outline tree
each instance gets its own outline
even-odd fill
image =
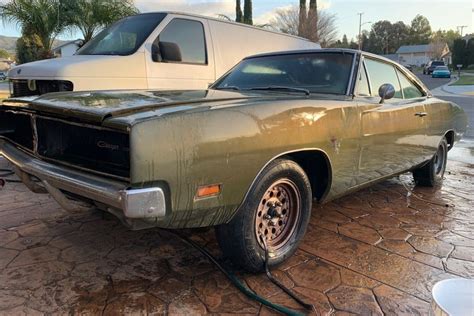
[[[421,15],[417,15],[411,22],[410,31],[409,44],[415,45],[424,44],[429,44],[432,31],[431,33],[431,27],[429,22],[427,18]]]
[[[472,38],[467,42],[466,49],[466,67],[468,67],[470,65],[474,65],[474,38]]]
[[[253,25],[252,10],[252,1],[250,0],[244,0],[244,9],[243,22],[246,24]]]
[[[13,58],[12,57],[10,53],[4,49],[0,49],[0,58],[9,59]]]
[[[51,55],[51,49],[53,42],[57,35],[65,29],[67,21],[61,13],[64,8],[61,1],[57,0],[13,0],[0,6],[0,18],[5,22],[19,24],[22,28],[24,34],[33,34],[37,37],[34,42],[39,41],[43,50],[47,55]],[[31,42],[30,39],[25,39],[25,43]],[[24,32],[28,29],[28,33]]]
[[[392,24],[392,27],[390,33],[392,37],[392,41],[391,44],[392,44],[395,51],[398,50],[399,47],[408,43],[408,40],[410,29],[406,24],[401,21],[395,22],[397,23]]]
[[[453,44],[452,57],[452,61],[455,66],[459,64],[463,65],[463,68],[467,67],[469,63],[469,61],[467,57],[468,54],[467,49],[467,45],[466,41],[460,38],[455,40],[454,40]]]
[[[235,21],[238,22],[242,23],[243,21],[243,16],[241,8],[241,2],[240,0],[236,0],[236,17]]]
[[[319,42],[318,29],[318,20],[317,1],[315,0],[310,0],[309,5],[308,17],[308,21],[307,23],[309,28],[307,36],[308,34],[308,39],[309,39],[314,42]]]
[[[296,6],[286,9],[277,10],[275,17],[270,23],[273,28],[284,33],[301,36],[313,40],[317,38],[322,46],[325,47],[331,46],[336,41],[337,35],[336,16],[323,10],[319,10],[317,13],[318,18],[317,25],[315,25],[306,17],[302,26],[301,23],[300,14],[301,8]]]
[[[348,35],[344,34],[342,40],[342,42],[341,43],[343,48],[349,48],[349,44],[348,41],[347,36]]]
[[[382,20],[384,21],[379,21],[373,24],[369,37],[372,43],[373,52],[379,54],[388,54],[394,52],[394,48],[392,35],[393,31],[392,24],[386,20]]]
[[[304,25],[306,24],[307,13],[306,6],[306,0],[300,0],[299,11],[298,24],[298,31],[297,35],[299,36],[303,36],[305,31],[304,29]]]
[[[132,15],[138,12],[134,5],[132,0],[77,0],[73,2],[71,13],[72,12],[70,19],[70,26],[78,28],[81,32],[84,39],[84,43],[89,41],[98,31],[107,26],[124,17]]]
[[[437,31],[432,33],[431,38],[431,42],[435,42],[440,41],[445,42],[449,47],[451,51],[453,48],[453,44],[455,39],[461,38],[460,33],[457,31],[451,30],[445,31],[447,30],[439,30]]]
[[[45,58],[45,56],[47,53],[42,45],[40,38],[34,34],[24,34],[17,40],[16,47],[16,63],[21,64],[34,61]]]

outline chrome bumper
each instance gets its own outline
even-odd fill
[[[74,207],[68,207],[67,198],[60,190],[72,193],[93,201],[101,203],[112,208],[121,210],[126,218],[151,218],[162,217],[166,215],[166,206],[164,193],[162,189],[157,187],[140,189],[127,189],[128,183],[111,180],[65,167],[49,163],[36,158],[26,153],[4,139],[0,139],[0,155],[5,157],[14,167],[21,180],[33,191],[38,193],[49,192],[58,202],[62,206],[67,209]],[[32,180],[32,176],[40,180],[42,184],[42,186]]]

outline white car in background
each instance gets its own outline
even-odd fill
[[[241,24],[201,16],[172,12],[157,12],[135,15],[122,19],[100,33],[85,45],[73,56],[45,60],[24,64],[11,69],[9,73],[12,86],[12,96],[17,97],[29,96],[60,91],[75,91],[121,89],[204,89],[246,56],[262,53],[284,50],[318,49],[320,45],[298,37]]]

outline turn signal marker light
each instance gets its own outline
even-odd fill
[[[202,186],[198,187],[196,195],[197,198],[202,198],[207,197],[214,196],[219,194],[221,190],[221,186],[220,184],[216,184],[214,185]]]

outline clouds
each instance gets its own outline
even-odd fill
[[[299,2],[295,1],[293,1],[289,4],[285,5],[277,7],[276,7],[261,14],[256,16],[254,15],[254,24],[261,25],[267,24],[268,23],[272,21],[278,11],[283,10],[287,10],[292,8],[298,5]],[[327,9],[330,7],[331,3],[329,0],[318,0],[318,9],[322,10]],[[309,5],[309,1],[307,1],[307,6]],[[256,5],[254,3],[254,9]]]
[[[234,19],[235,15],[235,0],[135,0],[135,4],[141,12],[160,11],[173,11],[184,12],[203,15],[212,17],[216,17],[221,13]],[[297,1],[283,0],[261,1],[257,0],[253,1],[254,17],[253,15],[254,24],[267,24],[273,19],[276,11],[290,8],[297,3]],[[329,0],[318,0],[318,7],[321,9],[325,9],[329,8],[331,4]],[[244,1],[242,0],[242,7]]]
[[[231,17],[235,16],[235,0],[223,0],[217,1],[207,0],[208,1],[191,0],[135,0],[135,4],[141,12],[160,11],[176,11],[197,14],[215,17],[219,14],[227,15]]]

